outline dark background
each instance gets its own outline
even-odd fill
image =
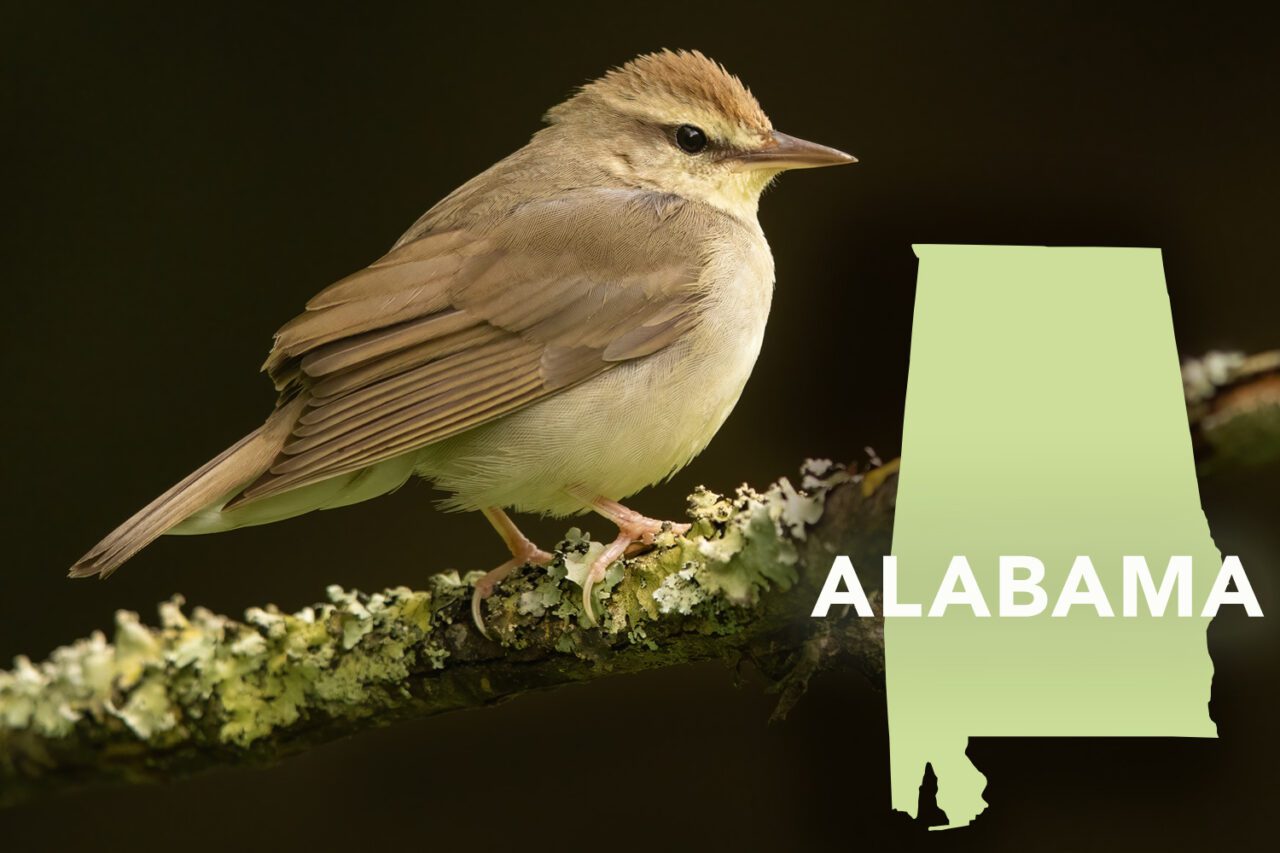
[[[274,396],[257,370],[273,332],[317,290],[378,256],[431,202],[527,140],[545,109],[606,68],[658,47],[699,47],[748,81],[779,128],[856,153],[855,168],[785,176],[760,210],[777,261],[777,296],[760,364],[737,410],[709,450],[673,482],[633,501],[649,514],[675,516],[692,485],[766,484],[810,455],[854,459],[870,444],[887,457],[898,452],[915,271],[912,242],[1048,243],[1163,247],[1180,349],[1188,356],[1216,347],[1256,350],[1279,346],[1274,248],[1279,190],[1276,23],[1219,3],[1198,12],[1069,4],[741,3],[618,4],[606,8],[465,3],[448,12],[428,3],[332,9],[301,3],[234,10],[224,4],[4,4],[0,13],[0,146],[5,214],[0,239],[4,409],[0,661],[20,652],[43,658],[57,644],[110,625],[116,607],[154,614],[154,603],[176,592],[223,613],[270,601],[291,609],[317,599],[331,581],[368,589],[419,583],[431,570],[488,568],[506,556],[480,517],[439,515],[424,484],[361,506],[215,537],[160,539],[107,584],[66,581],[65,567],[135,509],[262,420]],[[766,726],[771,699],[720,665],[694,666],[595,683],[354,737],[266,770],[218,772],[169,786],[89,791],[0,813],[0,848],[15,849],[227,850],[399,846],[668,848],[718,843],[744,849],[868,844],[1024,849],[1132,846],[1195,849],[1265,838],[1274,826],[1277,656],[1276,469],[1224,474],[1203,484],[1203,501],[1220,549],[1242,556],[1270,619],[1219,618],[1210,631],[1218,740],[978,740],[970,751],[989,780],[989,811],[970,830],[929,836],[889,812],[884,697],[859,681],[821,678],[785,724]],[[555,541],[564,523],[529,524],[543,541]]]

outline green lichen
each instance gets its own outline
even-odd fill
[[[796,489],[785,477],[763,494],[743,485],[731,499],[702,488],[689,497],[689,506],[697,534],[681,555],[687,557],[657,585],[651,594],[661,614],[690,615],[709,607],[724,613],[723,602],[739,606],[754,605],[762,592],[774,588],[785,591],[797,582],[798,543],[804,541],[806,530],[821,518],[827,491],[850,478],[844,469],[825,460],[809,460],[802,472],[803,491]]]
[[[667,576],[657,590],[652,593],[653,600],[657,603],[659,612],[663,614],[676,613],[690,616],[695,606],[706,600],[708,591],[694,580],[701,565],[690,560],[680,571]]]
[[[766,589],[788,590],[796,581],[797,543],[803,540],[806,528],[819,521],[826,491],[849,478],[842,468],[825,461],[810,462],[803,473],[803,491],[784,479],[763,494],[744,486],[729,498],[701,488],[690,497],[689,514],[695,524],[687,537],[666,529],[655,538],[652,549],[639,556],[614,562],[591,592],[600,627],[608,636],[634,637],[637,626],[672,615],[697,617],[708,633],[726,633],[737,629],[731,608],[753,606]],[[530,620],[551,619],[570,624],[583,624],[581,589],[591,565],[606,546],[574,527],[557,546],[555,560],[545,568],[527,568],[504,581],[500,594],[486,603],[486,622],[492,635],[517,650],[528,645],[522,630]],[[580,644],[556,641],[558,649],[584,654]]]
[[[467,616],[473,587],[481,572],[435,574],[422,592],[398,587],[369,595],[330,585],[325,602],[288,614],[272,606],[248,609],[240,622],[198,607],[187,610],[181,596],[159,605],[159,627],[146,627],[135,613],[119,611],[110,643],[101,632],[59,649],[40,664],[20,656],[10,671],[0,671],[0,732],[29,732],[53,739],[70,736],[79,726],[101,726],[153,746],[168,747],[190,741],[247,748],[307,718],[361,719],[402,702],[418,690],[434,691],[441,704],[466,704],[468,692],[451,694],[448,682],[414,682],[450,668],[457,653],[501,655],[502,649],[477,637]],[[604,546],[579,529],[569,530],[550,566],[517,571],[485,605],[490,634],[511,650],[539,647],[542,653],[567,656],[566,665],[612,666],[610,657],[626,647],[656,652],[670,630],[663,620],[681,620],[682,629],[710,636],[737,632],[765,590],[788,590],[797,580],[798,545],[821,515],[826,491],[848,476],[831,463],[809,463],[798,490],[784,479],[762,494],[744,486],[729,498],[700,488],[689,500],[693,528],[686,537],[664,530],[647,553],[615,562],[593,589],[600,628],[586,627],[580,593],[590,564]],[[487,678],[479,682],[482,693],[493,690]]]
[[[11,672],[0,672],[0,719],[8,730],[32,729],[51,738],[67,734],[81,719],[115,717],[141,740],[157,744],[181,741],[191,736],[207,715],[217,721],[217,739],[244,747],[299,719],[304,710],[340,715],[369,713],[371,696],[404,680],[420,657],[433,669],[443,668],[450,652],[430,638],[437,610],[432,609],[433,592],[415,592],[402,587],[367,596],[332,585],[326,604],[287,615],[272,607],[249,609],[242,624],[197,607],[187,617],[180,597],[160,605],[161,627],[154,629],[143,626],[135,613],[117,613],[115,636],[109,645],[101,634],[59,650],[38,667],[22,657]],[[438,588],[454,587],[462,596],[468,588],[456,575],[435,581]]]

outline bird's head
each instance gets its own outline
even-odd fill
[[[780,171],[857,162],[854,156],[775,131],[753,95],[738,79],[698,51],[662,51],[639,57],[593,81],[547,113],[549,144],[573,146],[573,157],[589,161],[621,186],[644,188],[706,202],[738,215],[754,215],[760,194]]]

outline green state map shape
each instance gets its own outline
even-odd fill
[[[886,619],[885,636],[893,808],[915,815],[923,771],[930,763],[938,777],[937,801],[952,826],[964,826],[982,811],[985,778],[964,755],[972,736],[1130,736],[1217,737],[1208,709],[1212,672],[1206,638],[1207,618],[1151,617],[1141,597],[1138,617],[1121,617],[1122,556],[1144,555],[1158,584],[1171,554],[1193,556],[1193,612],[1198,614],[1221,563],[1200,505],[1170,310],[1159,249],[922,245],[914,247],[920,260],[893,550],[898,559],[899,601],[930,604],[953,555],[967,556],[993,615],[997,608],[997,557],[1029,554],[1045,562],[1049,610],[1031,618],[978,618],[967,608],[950,607],[943,617]],[[1091,557],[1117,616],[1103,619],[1090,607],[1074,607],[1065,619],[1049,615],[1074,558]]]

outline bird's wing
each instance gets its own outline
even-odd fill
[[[668,195],[583,189],[569,195],[524,204],[494,227],[436,230],[400,246],[369,267],[327,288],[308,303],[306,311],[280,329],[265,368],[287,396],[305,395],[308,403],[271,468],[227,506],[231,507],[361,468],[460,433],[576,384],[620,362],[653,354],[675,341],[695,323],[703,291],[697,286],[705,260],[705,211]]]

